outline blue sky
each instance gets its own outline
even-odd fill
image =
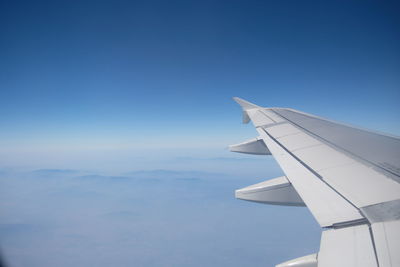
[[[2,143],[12,147],[32,145],[36,148],[62,146],[66,144],[84,149],[86,144],[110,146],[145,143],[150,139],[178,147],[183,140],[186,146],[196,146],[196,140],[200,138],[214,145],[226,137],[244,133],[238,124],[239,110],[231,100],[231,96],[240,96],[265,106],[280,106],[296,108],[311,113],[388,132],[398,133],[400,51],[398,5],[389,1],[354,1],[318,3],[314,1],[93,1],[14,1],[1,4],[1,10],[0,115]]]
[[[240,125],[241,111],[231,97],[238,96],[263,106],[290,107],[332,119],[398,135],[400,131],[400,36],[399,5],[394,1],[286,1],[4,1],[0,3],[0,152],[0,166],[4,183],[11,188],[23,189],[32,182],[9,184],[8,177],[37,177],[30,172],[39,169],[71,170],[104,176],[122,175],[134,171],[172,170],[184,172],[198,171],[235,178],[225,185],[223,193],[282,173],[272,159],[233,155],[226,150],[226,146],[256,136],[253,127]],[[21,213],[2,217],[6,228],[13,223],[31,225],[35,217],[27,216],[17,195],[9,192],[9,204]],[[308,213],[303,212],[304,231],[315,237],[314,227]],[[42,198],[34,199],[34,194],[26,194],[26,198],[38,203],[53,200],[46,192]],[[280,259],[263,259],[258,263],[273,264]],[[231,212],[236,204],[252,209],[253,205],[233,202]],[[308,243],[309,247],[317,249],[317,238]],[[211,179],[209,183],[205,194],[213,192]],[[97,202],[89,197],[83,206]],[[171,209],[179,208],[177,202],[171,201]],[[294,239],[286,238],[282,242],[285,246]],[[293,251],[293,256],[301,256],[302,251]],[[269,220],[267,212],[260,220]],[[90,241],[97,234],[87,234]],[[39,222],[40,228],[50,222]],[[217,217],[218,209],[214,209],[212,214]],[[70,212],[71,219],[79,215]],[[150,224],[157,219],[149,217]]]

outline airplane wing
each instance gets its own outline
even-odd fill
[[[332,121],[291,109],[283,108],[263,108],[239,98],[233,98],[243,108],[243,123],[252,121],[259,135],[257,138],[235,145],[230,146],[231,151],[243,153],[273,156],[284,172],[284,176],[262,182],[236,191],[236,198],[262,203],[280,205],[307,206],[323,230],[319,252],[276,265],[280,267],[296,266],[341,267],[373,267],[400,266],[400,138],[373,132]]]

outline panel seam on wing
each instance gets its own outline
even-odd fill
[[[277,111],[273,109],[270,110],[273,112],[284,119],[290,124],[302,130],[308,134],[318,139],[331,147],[332,147],[342,152],[346,155],[359,162],[369,167],[371,167],[375,169],[389,178],[390,178],[390,176],[400,177],[395,173],[394,173],[390,170],[372,162],[365,159],[339,146],[325,139],[318,135],[313,133],[301,126],[281,114]],[[397,180],[393,179],[391,179],[397,182],[399,182]],[[318,118],[324,120],[326,120],[325,119],[317,117]],[[293,110],[290,111],[294,112]]]
[[[360,213],[360,215],[366,219],[366,218],[359,208],[342,194],[339,192],[323,179],[323,178],[318,172],[313,169],[300,159],[296,156],[279,142],[278,140],[271,135],[264,129],[262,129],[268,136],[284,150],[291,156],[296,160],[308,170],[312,173],[326,185],[332,190],[336,193],[353,207]]]

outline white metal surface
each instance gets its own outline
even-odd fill
[[[229,146],[230,151],[233,152],[243,153],[247,154],[262,155],[271,155],[270,151],[268,149],[262,140],[257,138],[254,138],[238,144],[232,145]]]
[[[322,144],[321,142],[307,134],[302,132],[298,132],[298,133],[290,135],[287,135],[276,139],[280,142],[280,143],[291,151],[293,152],[293,151],[304,148],[320,145]]]
[[[275,122],[280,123],[278,122],[283,122],[285,121],[282,117],[278,115],[274,112],[269,109],[261,109],[262,113],[264,113],[266,115]]]
[[[372,266],[389,267],[400,266],[400,138],[369,131],[335,122],[290,109],[276,108],[263,108],[241,99],[235,98],[255,125],[261,138],[284,172],[288,180],[322,227],[326,228],[322,235],[320,251],[317,256],[319,267],[348,266]],[[262,183],[241,189],[257,196],[257,190],[266,185]],[[295,266],[296,261],[289,261],[280,266]],[[278,181],[274,181],[268,186],[273,188]]]
[[[355,161],[353,164],[339,166],[322,170],[318,172],[323,178],[326,181],[358,207],[363,207],[377,203],[391,201],[400,198],[400,184],[369,167]]]
[[[276,123],[264,114],[258,109],[251,109],[247,111],[247,113],[254,125],[256,127],[268,125]]]
[[[250,122],[250,118],[245,110],[244,112],[243,110],[242,115],[242,120],[243,124],[246,124]]]
[[[320,179],[310,170],[304,167],[304,165],[296,159],[275,142],[272,138],[267,135],[263,129],[257,129],[257,130],[271,152],[285,173],[287,178],[293,185],[298,193],[318,222],[323,227],[330,226],[337,223],[361,219],[363,218],[358,210]]]
[[[348,153],[346,153],[329,142],[325,142],[323,138],[301,128],[290,124],[289,128],[286,123],[265,128],[265,130],[275,138],[283,146],[294,155],[309,168],[313,170],[321,176],[319,177],[345,198],[352,204],[358,208],[379,203],[400,199],[400,183],[378,171],[373,165],[369,165]],[[330,123],[327,126],[325,121],[318,127],[317,123],[322,120],[313,118],[312,125],[306,124],[303,125],[317,129],[319,134],[329,137],[331,141],[339,142],[342,145],[347,143],[341,140],[346,137],[344,136],[340,139],[327,133],[330,131],[335,131],[334,124]],[[302,120],[306,120],[304,114],[301,114]],[[369,132],[368,137],[373,140],[377,139],[371,137]],[[324,127],[329,127],[329,130],[323,130]],[[371,149],[370,154],[376,152]],[[297,130],[301,132],[293,134]],[[366,153],[366,147],[362,150]],[[367,147],[368,143],[363,146]]]
[[[276,265],[276,267],[318,267],[317,254],[312,254],[310,255],[309,255],[301,257]]]
[[[274,108],[273,111],[279,114],[289,122],[300,127],[303,131],[311,133],[332,145],[337,149],[347,153],[366,163],[376,166],[386,175],[389,175],[398,182],[400,182],[400,138],[355,127],[335,122],[291,109],[281,109]]]
[[[238,97],[233,97],[234,101],[238,103],[242,108],[245,112],[246,111],[250,109],[257,108],[262,108],[260,107],[259,106],[249,102],[245,100]]]
[[[318,254],[318,267],[377,267],[377,265],[373,245],[367,224],[339,229],[335,229],[323,231],[321,239],[321,243],[320,250]]]
[[[297,128],[288,123],[283,123],[285,124],[279,124],[271,126],[267,128],[268,133],[272,135],[275,138],[284,137],[282,136],[287,136],[300,133],[300,130]]]
[[[256,202],[268,204],[278,205],[297,206],[306,206],[291,184],[284,175],[283,176],[249,186],[235,191],[235,197],[239,199]]]
[[[400,220],[385,222],[376,223],[372,224],[372,228],[380,267],[396,267],[400,266]]]
[[[321,145],[309,147],[297,150],[292,153],[307,165],[314,170],[317,171],[333,167],[354,163],[354,160],[324,144]]]

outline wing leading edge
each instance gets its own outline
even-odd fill
[[[259,135],[256,139],[230,147],[235,152],[265,155],[273,155],[285,174],[284,178],[266,181],[237,191],[236,196],[242,199],[269,204],[301,206],[305,204],[323,229],[320,248],[318,253],[280,264],[279,266],[317,266],[321,267],[340,266],[400,266],[400,256],[397,252],[400,248],[400,138],[381,134],[335,122],[291,109],[279,108],[264,108],[239,98],[233,98],[243,108],[243,123],[252,122]]]

